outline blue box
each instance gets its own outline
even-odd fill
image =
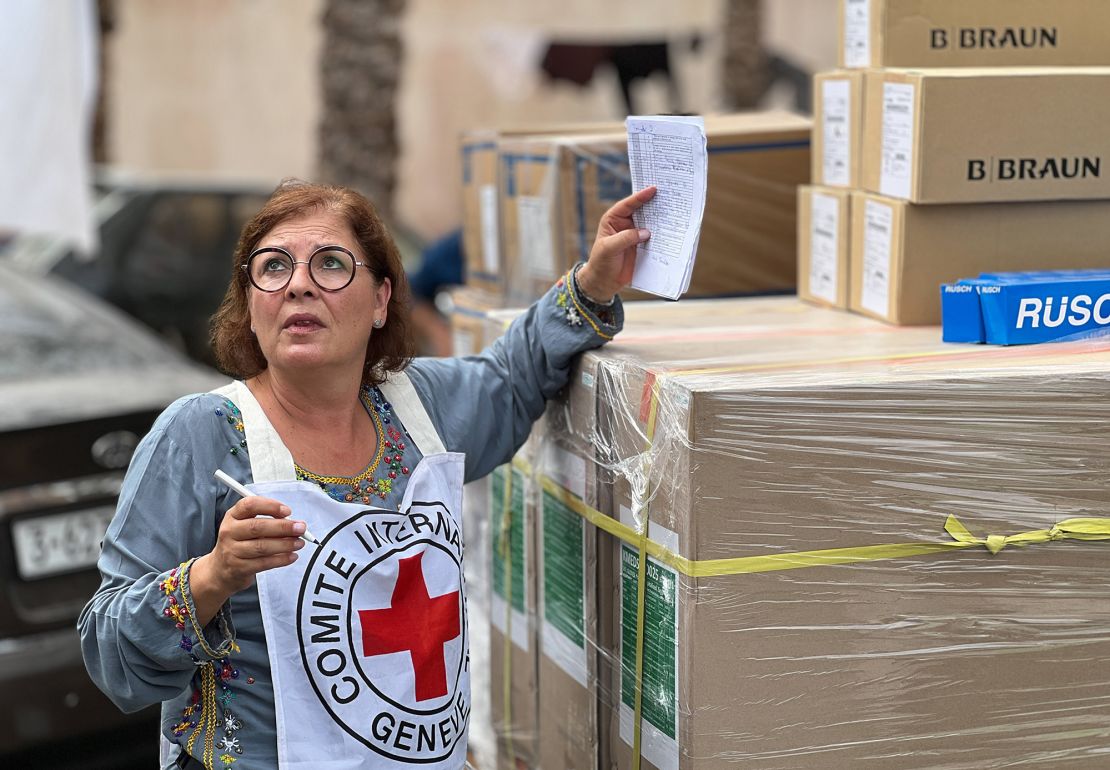
[[[980,292],[979,297],[986,342],[1003,345],[1026,344],[1086,337],[1110,328],[1110,272],[1092,272],[1083,276],[1077,275],[1035,278],[1028,281],[999,281],[991,293]]]
[[[943,342],[964,343],[982,343],[986,340],[979,295],[980,284],[987,283],[978,279],[965,279],[953,284],[945,284],[941,286],[942,330],[942,338]]]

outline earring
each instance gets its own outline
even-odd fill
[[[381,329],[385,323],[384,319],[378,318],[373,321],[373,328],[377,329]]]
[[[255,329],[252,325],[250,328],[251,335],[252,334],[256,334]]]

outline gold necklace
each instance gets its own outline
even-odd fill
[[[372,419],[378,441],[377,451],[373,461],[366,469],[356,476],[351,477],[337,476],[326,476],[315,474],[295,464],[295,468],[299,479],[312,481],[321,484],[346,485],[352,488],[353,496],[362,494],[362,484],[377,470],[385,451],[385,431],[377,411],[369,401],[366,392],[362,391],[359,398],[366,408]]]

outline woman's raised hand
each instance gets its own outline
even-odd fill
[[[597,235],[587,262],[577,273],[578,286],[590,297],[605,303],[631,282],[636,258],[636,246],[650,238],[650,232],[644,229],[637,229],[632,218],[632,214],[656,195],[656,187],[651,186],[632,194],[613,205],[600,219]]]

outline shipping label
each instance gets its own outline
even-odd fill
[[[863,266],[861,303],[863,308],[885,318],[889,312],[890,277],[892,254],[893,207],[876,201],[868,200],[865,205],[864,220]]]
[[[479,207],[481,234],[482,263],[485,271],[492,275],[500,275],[498,213],[498,192],[496,184],[486,184],[479,187]]]
[[[491,474],[490,507],[492,578],[491,623],[503,634],[511,634],[512,642],[525,651],[529,651],[528,624],[529,610],[525,579],[527,571],[525,536],[528,526],[526,519],[527,510],[524,504],[526,479],[522,472],[510,464],[498,468]],[[506,496],[511,517],[506,532],[502,532],[506,508]],[[511,625],[511,629],[506,629],[507,620]],[[511,486],[506,493],[506,483]]]
[[[586,572],[586,522],[560,499],[544,489],[541,508],[542,556],[541,606],[542,610],[542,652],[583,687],[588,687],[587,651],[585,622]]]
[[[813,296],[834,304],[837,302],[840,267],[840,206],[837,197],[815,192],[811,198],[809,293]]]
[[[843,56],[844,66],[851,68],[861,68],[871,66],[871,47],[870,43],[871,13],[871,0],[844,0],[844,25]]]
[[[556,271],[553,244],[553,222],[550,201],[544,196],[520,196],[516,199],[518,210],[519,251],[525,273],[530,277],[544,279],[555,278]]]
[[[908,199],[912,192],[914,143],[914,119],[915,85],[908,83],[883,83],[880,193],[902,199]]]
[[[851,171],[853,160],[853,148],[851,144],[852,118],[851,82],[842,78],[822,81],[822,179],[824,184],[831,186],[847,187],[851,185]]]
[[[641,745],[642,755],[660,770],[678,770],[680,750],[678,736],[678,573],[649,557],[647,561],[644,606],[644,628],[651,628],[651,634],[645,634],[643,649],[643,668],[641,708],[642,723]],[[621,543],[620,576],[621,629],[620,737],[629,746],[633,745],[635,690],[639,553],[637,548]],[[649,538],[677,552],[677,533],[653,524],[649,531]],[[622,505],[621,522],[636,527],[634,520],[627,508]]]

